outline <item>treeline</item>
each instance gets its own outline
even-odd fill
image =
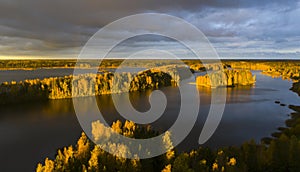
[[[189,63],[189,66],[192,70],[197,71],[203,72],[204,71],[215,71],[225,69],[230,69],[231,67],[231,66],[227,64],[222,62],[220,63],[216,63],[212,61],[213,62],[208,62],[204,65],[201,63]]]
[[[247,171],[264,172],[269,171],[296,172],[300,170],[300,111],[300,107],[291,106],[296,112],[292,113],[292,118],[286,121],[287,127],[280,130],[280,134],[272,138],[269,143],[262,142],[258,144],[253,141],[247,142],[238,147],[234,146],[220,148],[216,151],[206,147],[199,147],[198,149],[181,153],[174,149],[169,150],[168,152],[160,156],[149,159],[127,159],[112,155],[101,149],[100,145],[96,145],[92,142],[83,133],[75,147],[71,146],[58,150],[55,160],[46,159],[44,164],[37,164],[36,172],[69,171],[90,171],[94,172],[103,171],[148,171],[179,172],[186,171],[190,172],[197,171],[229,171],[234,172]],[[140,126],[128,121],[123,124],[119,120],[112,124],[111,128],[116,132],[128,137],[135,138],[150,138],[159,134],[151,130],[150,126]],[[123,145],[119,145],[108,143],[110,150],[115,150],[118,155],[128,153],[128,149]],[[94,122],[93,125],[97,130],[101,134],[93,133],[93,137],[99,137],[104,134],[106,136],[104,129],[100,130],[102,125],[98,122]],[[166,134],[166,138],[163,139],[162,146],[168,147],[172,146],[172,138],[170,134]]]
[[[62,60],[57,59],[53,60],[47,59],[32,59],[30,60],[0,60],[0,69],[6,69],[13,68],[17,69],[28,68],[33,68],[33,69],[37,68],[66,67],[75,67],[75,65],[78,61],[78,66],[82,65],[83,66],[107,68],[113,68],[117,67],[125,61],[121,59],[108,59],[102,60],[102,61],[99,67],[98,60],[89,59],[83,60],[61,59]],[[295,66],[300,64],[300,61],[294,60],[221,60],[223,66],[227,67],[231,67],[237,69],[260,70],[266,70],[271,67],[291,65]],[[185,64],[192,69],[197,70],[204,70],[205,68],[200,60],[175,60],[169,59],[171,60],[161,59],[150,60],[144,59],[127,59],[124,65],[130,67],[155,67],[169,65],[180,65]],[[215,64],[215,60],[210,60],[212,61],[205,60],[207,69],[211,69],[217,67]]]
[[[37,172],[65,171],[113,171],[111,172],[120,171],[128,171],[132,172],[137,171],[142,171],[142,168],[147,171],[156,171],[162,169],[166,164],[169,161],[174,157],[175,152],[172,149],[165,154],[155,158],[156,159],[149,159],[141,160],[137,158],[135,159],[128,159],[113,155],[102,150],[100,145],[96,145],[88,139],[86,135],[83,132],[75,147],[71,146],[63,148],[62,150],[58,150],[55,160],[46,159],[44,165],[39,163],[36,169]],[[131,138],[150,138],[158,135],[160,133],[151,130],[150,126],[139,126],[132,122],[128,121],[124,123],[117,121],[112,124],[112,128],[115,132]],[[128,149],[125,145],[108,143],[107,145],[111,151],[115,152],[117,155],[124,154],[128,154]],[[104,133],[106,127],[96,120],[92,125],[98,130],[93,134],[94,138],[98,137],[97,132],[100,132],[100,135]],[[170,146],[171,142],[170,139],[170,135],[166,135],[162,141],[162,146]]]
[[[162,171],[166,172],[175,171],[207,171],[221,169],[229,169],[234,170],[239,168],[236,157],[232,155],[228,157],[228,156],[224,150],[220,150],[216,152],[206,148],[200,148],[189,153],[178,154],[175,150],[170,150],[164,154],[150,159],[139,159],[136,155],[136,159],[128,159],[113,155],[101,149],[101,145],[96,145],[88,139],[83,132],[75,147],[71,146],[63,148],[62,150],[58,150],[55,160],[46,159],[44,164],[38,163],[36,170],[37,172],[66,171],[107,171],[111,172],[120,171],[128,171],[132,172],[137,171]],[[131,138],[150,138],[158,135],[159,133],[155,132],[148,126],[138,126],[132,122],[126,121],[123,125],[121,121],[117,121],[112,124],[111,128],[116,132]],[[123,145],[118,145],[109,143],[110,150],[116,152],[116,155],[128,153],[128,149]],[[172,141],[169,133],[164,135],[161,146],[164,147],[172,147]],[[103,135],[104,130],[100,130],[102,125],[96,122],[97,127]]]
[[[230,67],[234,69],[238,69],[255,70],[266,70],[270,68],[270,64],[271,65],[279,62],[277,61],[268,61],[260,60],[262,61],[250,60],[246,61],[240,60],[236,60],[238,61],[224,61],[223,63]]]
[[[46,78],[41,80],[37,79],[31,80],[25,80],[27,81],[16,83],[18,82],[13,81],[9,83],[5,82],[0,85],[0,104],[6,104],[18,102],[24,102],[34,100],[61,99],[65,98],[78,97],[97,95],[117,93],[137,91],[143,91],[147,89],[153,89],[162,87],[167,86],[171,86],[173,81],[171,76],[168,74],[160,71],[154,70],[148,70],[134,75],[130,73],[115,73],[115,74],[107,72],[102,74],[83,74],[75,76],[56,77]],[[72,83],[73,84],[73,91],[72,88]]]
[[[83,60],[83,59],[78,60],[66,59],[60,59],[62,60],[56,59],[33,59],[27,60],[0,60],[0,69],[4,70],[9,69],[26,69],[49,68],[62,68],[69,67],[67,68],[72,68],[76,67],[74,66],[88,68],[86,67],[105,68],[116,68],[120,66],[121,64],[128,67],[135,67],[150,68],[168,65],[182,65],[184,63],[188,64],[199,63],[195,61],[183,60],[183,63],[179,60],[163,60],[157,59],[153,60],[141,59],[126,59],[126,61],[124,64],[124,60],[120,59],[106,59],[101,61],[101,64],[99,64],[99,60],[87,59]]]
[[[167,86],[171,86],[172,82],[172,78],[169,74],[159,71],[147,70],[136,75],[128,72],[114,74],[109,72],[102,74],[84,74],[76,76],[70,76],[62,78],[52,78],[43,80],[49,87],[49,99],[56,99],[76,97],[80,97],[96,95],[109,94],[128,92],[137,91],[143,91],[147,89],[153,89],[162,87]],[[72,88],[72,83],[73,85],[73,91]]]
[[[85,68],[90,67],[99,67],[99,65],[98,60],[80,60],[80,61],[69,59],[63,59],[59,60],[57,59],[53,60],[47,59],[30,59],[26,60],[0,60],[0,69],[27,69],[48,68],[74,68],[77,62],[77,67],[81,67]],[[122,62],[122,60],[103,60],[100,66],[101,67],[106,67],[111,68],[119,66]]]
[[[269,69],[270,68],[281,68],[285,66],[299,66],[300,62],[299,60],[222,60],[223,64],[224,64],[231,67],[231,68],[238,69],[258,70],[260,70],[264,71]]]
[[[97,60],[80,60],[80,61],[69,59],[63,59],[59,60],[57,59],[53,60],[47,59],[30,59],[26,60],[0,60],[0,69],[4,70],[9,69],[27,69],[48,68],[74,68],[77,62],[77,67],[81,67],[85,68],[90,67],[99,67],[99,64]],[[122,60],[103,60],[100,67],[115,67],[119,66],[122,62]]]
[[[226,86],[231,87],[239,85],[243,85],[243,86],[247,85],[251,85],[255,84],[256,78],[256,76],[253,76],[250,70],[232,70],[224,69],[226,70],[222,70],[214,71],[203,76],[198,76],[196,79],[196,84],[200,86],[211,87],[215,87]]]
[[[281,63],[281,64],[274,66],[270,67],[266,70],[265,70],[261,73],[274,77],[282,77],[284,79],[288,79],[299,80],[300,78],[300,64],[294,63],[296,64],[290,63]]]
[[[76,63],[76,60],[44,60],[38,59],[40,60],[0,60],[0,69],[32,69],[41,68],[60,67],[74,67]]]

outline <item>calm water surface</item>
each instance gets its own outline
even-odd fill
[[[77,120],[71,99],[53,100],[43,103],[30,103],[21,105],[5,107],[0,107],[0,158],[1,170],[6,171],[33,171],[37,163],[44,160],[47,157],[54,158],[57,149],[72,144],[74,145],[79,137],[82,130]],[[284,122],[291,111],[287,106],[281,106],[273,101],[278,100],[286,105],[293,104],[300,104],[300,100],[298,96],[289,90],[291,86],[292,82],[278,78],[273,78],[261,75],[258,71],[254,71],[257,76],[257,82],[255,86],[251,87],[244,87],[228,88],[227,93],[227,102],[222,120],[216,132],[210,140],[204,145],[214,148],[221,146],[234,145],[238,145],[251,139],[258,141],[263,137],[269,136],[277,127],[284,126]],[[199,88],[201,100],[200,111],[197,121],[191,133],[178,147],[181,150],[189,150],[199,146],[197,142],[208,112],[210,105],[210,93],[209,89]],[[163,131],[169,128],[177,118],[180,102],[178,89],[174,87],[168,87],[162,89],[168,100],[168,104],[165,112],[160,119],[151,124],[155,129]],[[72,74],[73,70],[67,70],[49,69],[43,76],[41,70],[32,75],[23,76],[22,73],[10,73],[6,76],[4,71],[0,71],[0,82],[5,81],[13,76],[18,80],[47,77],[52,76],[62,76],[68,74]],[[122,119],[116,111],[109,95],[96,97],[99,103],[99,108],[107,121],[110,123],[118,119]],[[145,111],[149,109],[148,97],[151,91],[147,91],[142,93],[134,93],[130,94],[131,101],[134,107],[140,111]],[[83,109],[87,107],[84,105],[89,103],[91,98],[82,98]],[[85,109],[89,113],[93,114],[89,109]]]

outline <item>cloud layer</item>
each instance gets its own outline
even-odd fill
[[[297,1],[289,1],[255,0],[251,1],[231,0],[227,1],[217,0],[210,1],[202,0],[183,1],[175,0],[158,1],[134,0],[127,1],[95,0],[84,1],[80,0],[42,0],[38,1],[34,0],[0,0],[0,56],[5,57],[33,57],[76,58],[82,47],[93,34],[105,25],[125,16],[139,13],[150,12],[164,13],[176,16],[182,18],[191,23],[201,30],[208,38],[216,49],[220,56],[224,57],[265,58],[299,58],[300,52],[300,22],[299,18],[300,14],[300,3]],[[122,56],[120,50],[134,52],[148,48],[152,48],[163,47],[167,50],[171,48],[184,52],[177,44],[168,39],[162,38],[141,37],[131,40],[119,46],[123,47],[116,49],[116,56]],[[165,21],[161,21],[162,26],[170,27]],[[106,39],[115,39],[113,35]],[[125,34],[120,30],[117,34]]]

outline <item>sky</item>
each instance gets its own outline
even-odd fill
[[[114,21],[127,16],[142,13],[161,13],[175,16],[185,20],[195,26],[204,33],[221,58],[239,58],[246,59],[255,58],[266,59],[270,58],[283,59],[300,59],[300,2],[295,0],[251,0],[247,1],[237,0],[192,0],[188,1],[182,0],[115,0],[25,0],[0,0],[0,58],[4,59],[11,58],[77,58],[82,48],[91,37],[101,28]],[[111,53],[110,57],[122,58],[126,55],[149,49],[175,50],[183,54],[187,53],[186,49],[177,42],[168,38],[148,35],[134,38],[123,42]],[[170,28],[166,22],[158,19],[156,24]],[[118,33],[114,32],[108,39],[114,39],[114,35],[124,34],[121,29]],[[168,32],[172,32],[171,28]]]

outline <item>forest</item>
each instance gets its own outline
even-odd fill
[[[27,80],[19,82],[18,83],[14,81],[10,82],[5,82],[0,85],[0,104],[6,104],[24,102],[29,101],[53,99],[59,99],[77,97],[117,93],[137,91],[142,91],[148,89],[152,89],[159,88],[165,86],[170,86],[174,82],[169,74],[163,72],[157,71],[153,71],[149,70],[143,72],[136,75],[129,73],[119,73],[113,74],[109,72],[101,74],[82,74],[74,76],[56,77],[47,78],[40,80],[39,79]],[[73,85],[73,91],[72,88],[72,83]]]
[[[140,159],[137,157],[134,159],[126,159],[108,153],[101,149],[101,146],[94,144],[83,132],[76,145],[59,149],[54,160],[46,158],[44,163],[38,163],[36,170],[37,172],[52,171],[90,171],[94,172],[101,171],[157,171],[168,172],[172,171],[176,172],[189,171],[187,172],[200,171],[263,171],[287,171],[295,172],[300,170],[300,107],[294,106],[290,106],[296,111],[292,114],[292,118],[286,121],[287,127],[283,129],[267,143],[266,142],[256,143],[252,140],[246,142],[240,146],[223,147],[216,150],[205,147],[200,147],[189,152],[179,152],[175,148],[162,155],[149,159]],[[111,128],[116,132],[128,137],[135,138],[149,138],[160,134],[152,130],[150,126],[140,126],[129,121],[122,122],[118,120],[112,124]],[[108,143],[109,147],[120,154],[130,153],[125,145],[117,145]],[[172,140],[170,135],[167,135],[163,142],[162,146],[172,146]],[[92,123],[98,130],[104,125],[97,121]],[[98,135],[93,133],[94,138]]]
[[[19,69],[30,70],[42,68],[72,68],[76,67],[83,68],[115,68],[119,66],[123,63],[123,65],[130,67],[144,67],[149,68],[162,66],[169,65],[181,65],[184,63],[188,65],[191,64],[195,64],[195,60],[185,60],[181,61],[177,60],[154,60],[156,61],[150,60],[130,60],[130,59],[125,61],[121,59],[105,59],[100,62],[99,60],[95,59],[87,59],[85,60],[81,59],[77,61],[78,60],[70,59],[56,59],[58,60],[50,59],[30,59],[26,60],[0,60],[0,70],[12,70]],[[198,61],[197,64],[201,64]]]
[[[41,79],[32,79],[18,82],[14,81],[1,83],[0,88],[0,104],[10,104],[31,101],[54,99],[60,99],[76,97],[81,97],[97,95],[120,93],[138,91],[144,91],[148,89],[156,89],[172,85],[176,86],[183,80],[192,76],[191,71],[186,66],[180,65],[165,65],[167,66],[156,67],[146,70],[138,72],[117,72],[113,73],[108,71],[104,71],[96,74],[88,73],[76,75],[72,75],[61,77],[53,77]]]

